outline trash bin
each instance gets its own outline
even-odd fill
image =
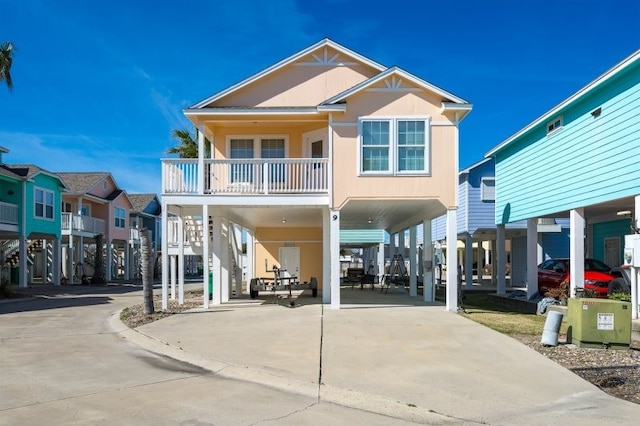
[[[208,283],[208,287],[209,297],[210,301],[212,299],[213,287],[213,272],[209,272]]]

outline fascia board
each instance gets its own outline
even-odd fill
[[[640,50],[638,50],[585,86],[567,99],[551,109],[529,124],[508,138],[486,153],[485,157],[493,156],[498,152],[514,141],[539,125],[544,124],[563,110],[575,103],[580,99],[598,88],[608,81],[616,76],[628,67],[632,65],[640,59]]]

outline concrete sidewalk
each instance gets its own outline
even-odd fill
[[[537,422],[560,422],[570,425],[636,424],[640,418],[640,406],[609,396],[596,387],[517,341],[444,309],[441,304],[427,304],[408,296],[404,290],[384,293],[349,288],[341,290],[342,310],[332,310],[320,303],[321,299],[302,294],[292,309],[283,298],[276,304],[270,295],[260,299],[236,299],[229,303],[205,311],[200,308],[164,319],[132,330],[123,325],[115,314],[110,321],[112,328],[133,342],[149,350],[200,366],[224,377],[252,382],[318,398],[325,401],[425,424],[459,424],[528,425]],[[251,405],[252,395],[246,395],[247,405]]]

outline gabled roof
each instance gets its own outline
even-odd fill
[[[156,194],[128,194],[130,199],[132,203],[132,213],[142,213],[147,207],[151,202],[155,200],[160,205],[158,198]]]
[[[6,148],[2,146],[0,146],[0,153],[9,153],[9,150]]]
[[[4,165],[4,169],[8,169],[18,176],[24,178],[28,180],[32,179],[35,175],[42,174],[51,177],[59,181],[61,185],[66,189],[68,188],[63,180],[57,174],[50,172],[35,165],[31,164],[12,164],[8,165]]]
[[[61,177],[71,192],[81,194],[86,193],[97,184],[111,175],[107,172],[80,172],[78,173],[57,173],[57,175]]]
[[[112,201],[116,199],[122,195],[128,200],[129,204],[133,206],[133,204],[127,193],[124,190],[120,189],[116,189],[110,193],[105,199],[109,201]]]
[[[12,178],[17,179],[24,179],[23,177],[15,173],[9,166],[5,165],[0,165],[0,175],[3,176]]]
[[[394,66],[359,84],[323,102],[322,105],[331,105],[346,101],[346,98],[371,86],[385,79],[392,75],[396,75],[413,83],[427,90],[437,94],[449,101],[458,104],[469,104],[469,102],[450,93],[407,72],[396,66]]]
[[[238,83],[199,102],[188,109],[195,109],[202,108],[211,103],[240,89],[290,64],[322,47],[330,47],[338,51],[378,70],[383,71],[386,67],[371,60],[333,41],[327,38],[322,40],[291,56]]]
[[[640,59],[640,49],[639,49],[611,68],[568,98],[542,115],[532,122],[502,142],[485,154],[485,157],[492,156],[513,142],[517,139],[538,126],[545,124],[564,109],[579,101],[582,98],[593,92],[631,66],[637,63]]]
[[[464,169],[459,172],[459,175],[469,174],[472,170],[488,162],[493,160],[493,159],[489,157],[490,158],[485,158],[471,165]]]

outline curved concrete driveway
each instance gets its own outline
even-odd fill
[[[28,300],[0,302],[0,425],[67,425],[71,424],[164,425],[218,425],[289,424],[293,425],[343,423],[362,425],[409,424],[404,421],[319,401],[313,397],[266,387],[250,381],[231,380],[194,365],[175,360],[133,344],[123,336],[124,327],[116,321],[115,331],[110,325],[116,312],[125,307],[143,301],[139,288],[85,288],[46,288],[31,290],[46,295]]]

